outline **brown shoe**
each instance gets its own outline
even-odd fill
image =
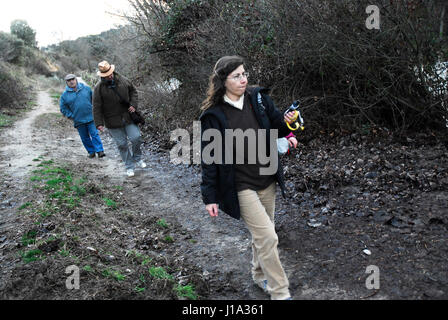
[[[90,158],[95,158],[95,153],[89,153],[88,156]]]

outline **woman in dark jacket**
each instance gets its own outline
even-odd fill
[[[244,67],[244,60],[237,56],[227,56],[218,60],[211,76],[207,96],[202,105],[203,112],[200,118],[202,131],[202,177],[201,190],[206,209],[211,217],[218,217],[218,208],[237,219],[243,218],[252,236],[252,274],[253,280],[275,300],[290,299],[289,283],[280,261],[277,248],[278,240],[274,225],[276,183],[278,182],[284,196],[284,187],[283,172],[277,155],[276,138],[272,140],[271,133],[278,133],[279,137],[287,136],[290,132],[285,123],[293,123],[293,113],[284,116],[278,110],[263,88],[248,88],[248,75]],[[210,129],[221,133],[223,160],[212,163],[204,160],[212,142],[204,138]],[[272,163],[266,164],[260,160],[260,148],[254,158],[250,147],[254,145],[260,146],[263,142],[259,133],[266,129],[266,149],[270,160],[277,163],[277,170],[269,174],[264,174]],[[242,149],[233,143],[229,146],[229,141],[225,142],[226,129],[249,133],[253,129],[257,134],[252,135],[255,139],[246,139]],[[231,163],[224,159],[230,152],[234,155]]]

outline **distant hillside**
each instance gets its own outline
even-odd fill
[[[58,69],[57,74],[61,77],[67,73],[88,74],[92,74],[96,71],[98,62],[103,60],[107,60],[120,67],[121,72],[128,73],[131,68],[133,53],[136,49],[135,33],[131,26],[124,26],[119,28],[106,31],[96,35],[91,35],[79,38],[75,40],[69,40],[43,48],[43,50],[51,59]]]

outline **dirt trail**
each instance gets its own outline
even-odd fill
[[[40,91],[37,97],[37,106],[11,128],[2,133],[0,148],[0,162],[4,180],[8,182],[8,195],[0,214],[2,233],[17,227],[18,220],[16,212],[18,205],[24,202],[22,194],[31,174],[33,159],[43,157],[60,162],[68,161],[91,180],[110,185],[124,185],[126,190],[131,190],[126,196],[127,201],[133,209],[140,210],[143,216],[148,217],[154,215],[163,216],[169,221],[177,221],[181,226],[179,238],[186,232],[192,233],[194,240],[194,245],[177,244],[179,258],[188,260],[198,266],[211,284],[213,293],[210,299],[264,299],[268,297],[255,287],[248,277],[250,256],[249,243],[249,235],[242,225],[226,217],[221,217],[220,221],[210,219],[204,210],[200,199],[198,173],[193,169],[176,167],[160,155],[144,152],[145,160],[148,164],[148,168],[136,170],[136,177],[127,178],[117,150],[107,131],[101,135],[107,156],[102,159],[89,159],[71,122],[58,116],[59,108],[52,100],[48,92]],[[47,128],[48,124],[53,124],[54,128]]]
[[[270,298],[253,284],[250,275],[250,236],[243,223],[222,214],[215,220],[206,215],[200,194],[200,174],[198,168],[172,165],[165,154],[150,152],[152,146],[144,146],[144,157],[149,167],[137,170],[135,178],[127,178],[116,147],[107,132],[101,135],[107,156],[102,159],[89,159],[71,122],[61,117],[57,106],[46,91],[39,91],[37,106],[0,135],[0,265],[0,292],[8,299],[176,299],[164,281],[146,283],[147,292],[137,294],[134,289],[141,285],[142,260],[130,259],[128,252],[135,251],[150,256],[176,270],[176,281],[195,283],[201,298],[214,300],[253,299],[261,300]],[[448,222],[447,172],[448,154],[444,146],[411,143],[412,148],[395,142],[385,145],[384,141],[368,142],[364,137],[352,136],[331,144],[304,143],[299,151],[285,160],[286,177],[292,193],[286,202],[277,195],[276,226],[279,237],[279,250],[294,299],[447,299],[448,248],[446,235]],[[97,266],[97,270],[82,273],[82,291],[68,292],[65,287],[64,268],[76,261],[67,257],[56,259],[53,252],[62,248],[51,249],[47,259],[24,265],[16,253],[24,233],[31,228],[23,215],[17,214],[19,205],[40,198],[32,190],[30,179],[38,157],[67,165],[79,175],[85,177],[91,197],[68,215],[54,216],[50,226],[64,235],[64,248],[90,266]],[[374,265],[381,269],[381,289],[373,290],[366,287],[366,267]],[[130,280],[110,282],[103,273],[111,268],[120,268]],[[106,195],[120,202],[121,206],[114,211],[104,205],[103,200]],[[170,229],[158,228],[154,221],[162,217],[169,223]],[[43,224],[43,237],[48,234],[48,224]],[[162,241],[168,236],[176,241]],[[161,294],[155,296],[150,289]]]
[[[3,155],[0,164],[2,168],[6,168],[9,174],[20,177],[28,173],[27,166],[32,163],[32,159],[36,158],[49,149],[51,143],[46,144],[42,139],[45,139],[35,131],[33,124],[40,115],[56,111],[49,95],[45,92],[39,92],[37,97],[39,106],[28,113],[25,118],[15,123],[14,127],[2,134],[2,144],[0,151]]]

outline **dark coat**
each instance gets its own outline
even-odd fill
[[[101,81],[94,87],[93,98],[93,114],[96,127],[100,126],[104,126],[108,128],[119,128],[124,127],[125,124],[133,124],[128,112],[128,107],[123,105],[120,101],[120,98],[105,82]],[[130,80],[119,74],[114,73],[114,77],[116,89],[122,98],[130,103],[130,105],[136,108],[138,107],[138,95],[134,86]]]
[[[202,177],[201,190],[203,201],[206,205],[214,203],[219,204],[219,209],[236,219],[240,219],[240,209],[235,182],[235,172],[233,164],[216,164],[205,164],[203,160],[201,164],[202,172]],[[268,90],[263,88],[252,88],[247,91],[250,96],[251,104],[254,108],[256,118],[262,129],[266,129],[267,137],[270,136],[269,129],[279,129],[279,138],[289,134],[290,132],[285,123],[283,114],[276,108],[272,100],[267,94]],[[222,108],[225,103],[223,99],[221,102],[211,107],[200,116],[202,136],[205,130],[212,128],[220,131],[223,137],[225,136],[225,129],[229,129],[227,120]],[[283,197],[285,197],[285,187],[283,169],[277,152],[278,162],[278,169],[276,175],[276,179],[281,189]],[[257,99],[258,92],[262,93],[263,106],[259,106]],[[210,142],[201,140],[201,151]],[[223,138],[223,156],[225,154],[225,143]],[[269,139],[267,139],[267,150],[269,150]]]

